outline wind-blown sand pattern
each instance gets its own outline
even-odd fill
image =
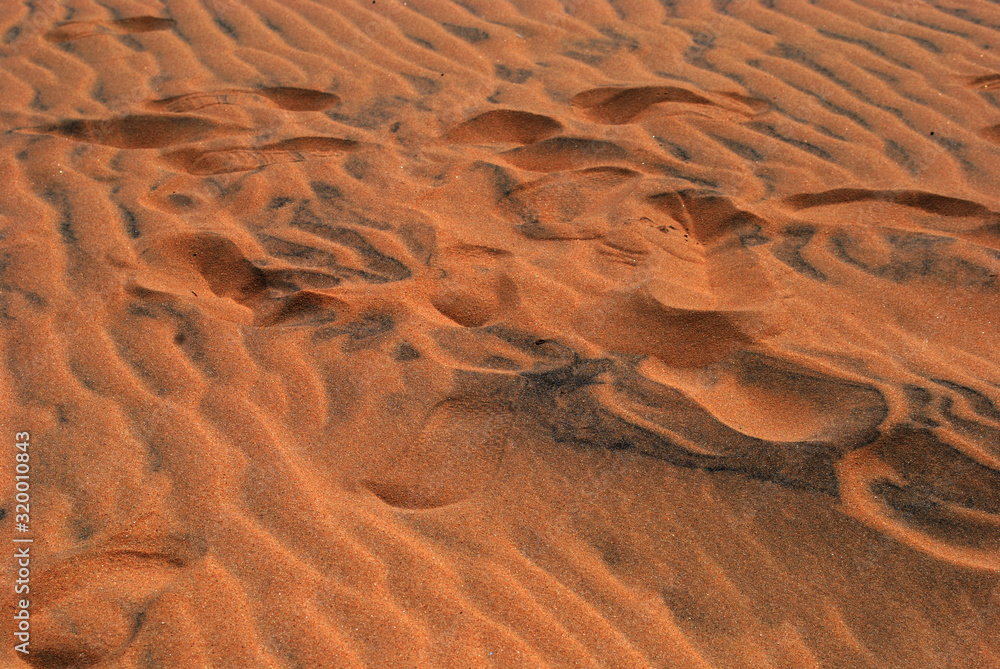
[[[8,547],[15,531],[14,433],[31,431],[31,655],[15,652],[14,588],[4,585],[3,666],[130,668],[684,667],[1000,667],[1000,9],[989,1],[787,0],[407,0],[37,0],[0,3],[0,347],[0,411],[5,456],[0,521]]]

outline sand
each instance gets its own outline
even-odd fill
[[[174,669],[506,667],[632,668],[1000,667],[1000,6],[981,0],[662,0],[37,0],[0,3],[0,414],[4,591],[0,666]]]

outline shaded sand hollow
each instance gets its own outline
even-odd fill
[[[979,0],[612,0],[11,0],[0,4],[0,492],[3,568],[0,667],[119,669],[466,668],[993,668],[1000,660],[1000,5]],[[30,655],[16,651],[20,599],[28,600]],[[30,545],[26,595],[18,595],[15,551]]]

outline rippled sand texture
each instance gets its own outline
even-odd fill
[[[0,325],[3,443],[12,464],[13,432],[31,430],[33,454],[33,667],[202,668],[613,667],[1000,667],[1000,175],[1000,5],[968,0],[917,1],[477,0],[167,0],[40,0],[0,3]],[[5,474],[0,522],[10,542],[14,490]],[[14,666],[11,615],[0,616],[7,665]]]

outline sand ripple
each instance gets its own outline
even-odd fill
[[[1000,334],[1000,186],[998,182],[1000,10],[991,3],[542,1],[84,1],[9,3],[0,10],[3,139],[0,155],[0,416],[5,435],[31,430],[34,551],[32,667],[1000,667]],[[13,532],[14,486],[5,482],[0,521]]]

